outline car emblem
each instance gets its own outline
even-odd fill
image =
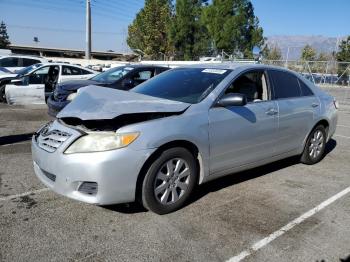
[[[44,137],[49,135],[49,131],[51,126],[51,123],[49,123],[45,125],[40,131],[40,135]]]

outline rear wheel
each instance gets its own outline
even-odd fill
[[[323,125],[319,125],[313,129],[308,138],[305,146],[304,151],[301,157],[301,162],[305,164],[311,165],[319,162],[323,157],[325,149],[326,142],[326,138],[327,138],[325,129]]]
[[[144,207],[158,214],[164,214],[172,212],[182,207],[189,197],[195,185],[197,178],[197,165],[194,157],[186,148],[172,148],[162,152],[160,156],[152,163],[147,172],[142,185],[142,203]]]

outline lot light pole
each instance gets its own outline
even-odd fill
[[[91,0],[86,0],[86,44],[85,59],[91,59]]]

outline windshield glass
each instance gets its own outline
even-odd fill
[[[99,74],[90,79],[96,81],[98,81],[97,82],[110,84],[118,80],[128,73],[134,69],[133,67],[123,66],[121,67],[116,67]]]
[[[31,72],[33,70],[41,66],[43,64],[37,63],[39,64],[34,64],[30,66],[24,68],[18,71],[17,70],[17,74],[22,76],[27,74]]]
[[[163,73],[151,79],[132,89],[132,91],[143,94],[166,99],[189,103],[193,104],[198,103],[204,99],[232,70],[196,68],[181,68],[175,69]]]

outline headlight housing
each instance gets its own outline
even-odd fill
[[[140,133],[138,132],[127,133],[105,132],[90,132],[86,135],[81,137],[69,146],[64,153],[67,154],[80,153],[99,152],[113,150],[125,147],[129,145],[136,140]]]
[[[71,100],[75,99],[75,97],[79,94],[77,93],[71,93],[73,94],[69,94],[67,98],[68,101],[73,101]]]

